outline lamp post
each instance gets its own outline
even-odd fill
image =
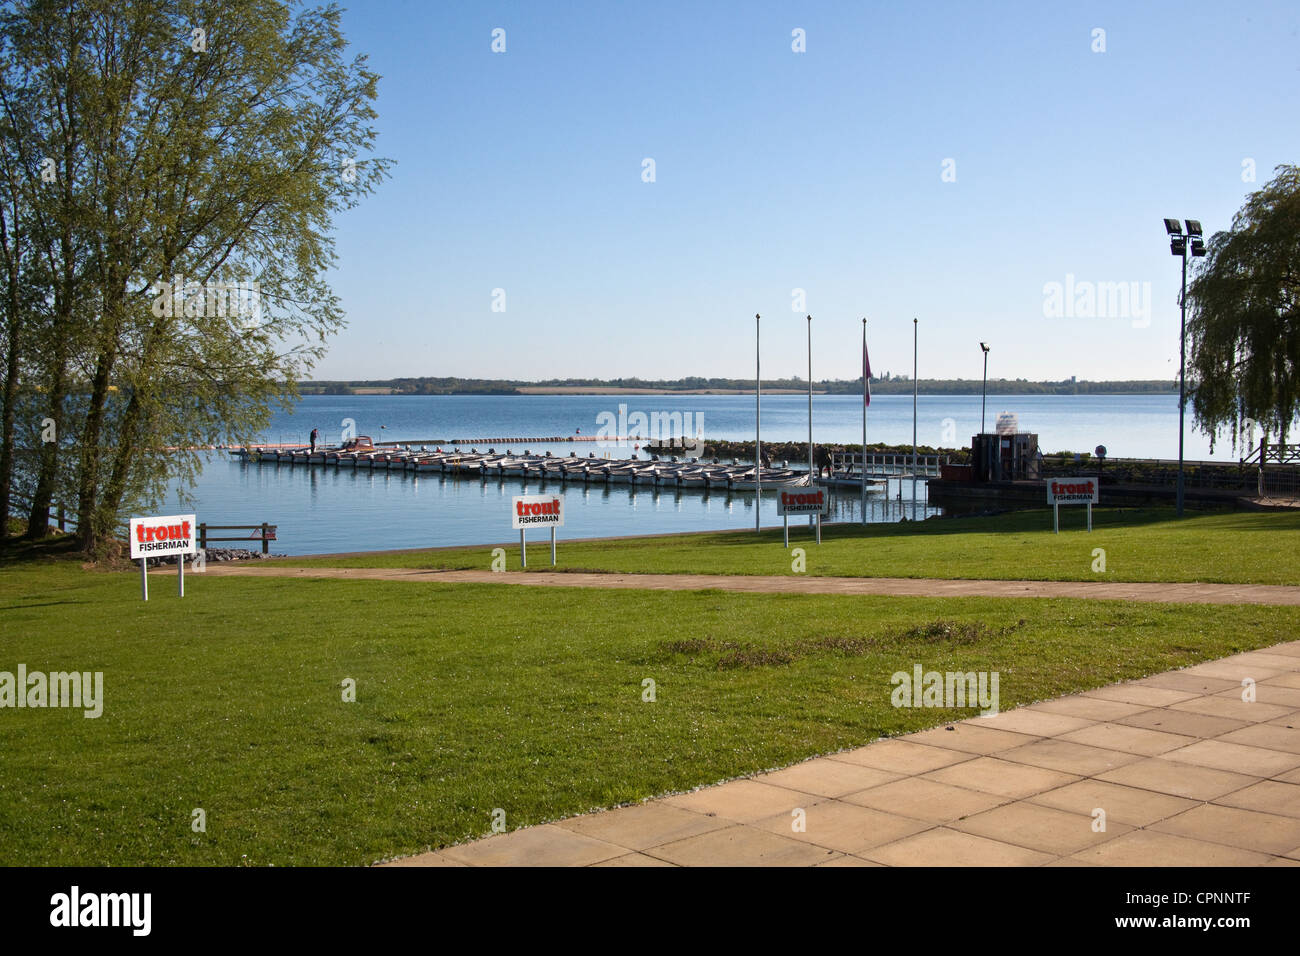
[[[811,343],[811,329],[812,317],[809,313],[807,318],[808,352],[808,446],[809,476],[810,490],[815,491],[817,483],[814,471],[813,420],[812,356]],[[815,519],[813,515],[809,515],[810,528],[814,525]]]
[[[1179,457],[1176,496],[1176,515],[1181,518],[1184,513],[1184,446],[1185,416],[1186,304],[1187,262],[1189,251],[1192,258],[1206,255],[1200,221],[1186,219],[1186,235],[1183,231],[1183,225],[1176,219],[1165,218],[1164,223],[1170,242],[1171,254],[1180,257],[1182,266],[1182,279],[1180,299],[1181,322],[1180,326]]]
[[[914,316],[914,366],[913,383],[914,387],[913,406],[913,445],[912,468],[912,521],[917,520],[917,504],[916,500],[917,488],[917,406],[918,386],[917,375],[918,319]]]
[[[755,482],[756,494],[755,505],[756,531],[761,531],[762,476],[761,433],[761,373],[760,352],[761,316],[756,313],[756,426],[755,469]]]
[[[982,350],[984,358],[984,368],[982,398],[981,413],[981,434],[985,433],[985,416],[987,385],[987,368],[989,348],[984,342],[980,342],[980,346]]]

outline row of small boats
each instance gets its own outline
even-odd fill
[[[232,451],[232,455],[249,463],[446,474],[479,479],[514,477],[546,480],[747,490],[754,490],[760,480],[763,487],[808,486],[809,474],[785,468],[764,468],[756,475],[753,464],[729,463],[651,459],[614,460],[589,457],[498,453],[491,449],[487,452],[401,447],[389,449],[349,449],[343,448],[293,449],[250,446]]]

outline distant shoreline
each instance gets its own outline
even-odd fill
[[[740,395],[753,394],[753,390],[717,388],[684,388],[680,389],[644,387],[556,386],[520,386],[514,392],[523,395],[726,395]],[[789,394],[807,395],[807,389],[781,388],[764,388],[763,393],[768,395]],[[814,388],[813,395],[824,395],[829,393],[823,389]]]
[[[562,396],[680,395],[685,396],[715,395],[724,396],[753,395],[755,390],[714,388],[682,389],[622,387],[604,387],[524,386],[511,390],[487,391],[405,392],[391,387],[359,386],[345,392],[324,392],[309,386],[300,386],[302,396],[366,397],[441,396],[445,397]],[[1124,391],[1053,392],[1038,391],[997,390],[989,388],[988,397],[1072,397],[1163,395],[1178,395],[1177,388],[1166,391],[1140,390]],[[917,394],[921,397],[978,397],[980,393],[932,390],[921,387]],[[808,395],[807,389],[784,388],[763,386],[763,396]],[[913,391],[877,390],[873,383],[872,397],[911,395]],[[860,393],[836,392],[815,388],[812,393],[817,396],[842,395],[860,397]]]
[[[733,396],[754,394],[752,380],[691,378],[653,381],[626,379],[610,381],[588,380],[556,380],[540,382],[425,377],[362,381],[309,381],[297,383],[301,394],[354,395],[650,395],[718,395]],[[994,379],[985,384],[980,380],[954,379],[920,379],[891,378],[871,381],[873,395],[911,395],[915,386],[920,394],[931,396],[987,395],[992,396],[1049,395],[1150,394],[1177,395],[1177,383],[1163,380],[1083,381],[1039,381]],[[861,380],[824,380],[812,383],[814,395],[861,395],[862,387]],[[763,381],[764,395],[807,395],[807,381],[778,379]]]

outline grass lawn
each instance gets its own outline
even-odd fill
[[[98,720],[64,709],[0,709],[0,864],[359,864],[486,835],[494,808],[503,808],[510,829],[777,766],[976,713],[892,708],[890,675],[897,670],[997,670],[1002,708],[1292,639],[1300,632],[1300,608],[1184,606],[1061,600],[887,598],[577,589],[526,591],[507,585],[187,577],[187,598],[179,600],[169,579],[154,579],[145,605],[132,573],[88,573],[70,561],[13,563],[0,569],[0,671],[103,671],[105,704]],[[207,833],[191,832],[193,809],[206,810]],[[343,679],[356,680],[357,702],[342,702]],[[655,702],[642,700],[645,678],[657,682]]]
[[[1175,517],[1172,509],[1095,509],[1093,533],[1086,533],[1082,508],[1061,508],[1062,534],[1053,534],[1051,511],[1020,512],[988,517],[954,518],[911,523],[823,526],[823,545],[816,546],[805,520],[791,520],[791,547],[805,548],[808,575],[841,576],[1245,583],[1300,585],[1300,512],[1218,512]],[[790,555],[782,547],[780,529],[758,533],[746,531],[565,543],[562,530],[558,571],[601,571],[633,573],[793,574]],[[291,560],[294,565],[490,569],[491,546],[421,552]],[[546,534],[537,533],[530,571],[550,571]],[[518,541],[507,548],[508,568],[518,569]],[[1097,547],[1105,550],[1105,572],[1094,571]]]

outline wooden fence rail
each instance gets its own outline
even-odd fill
[[[227,542],[260,540],[262,544],[262,551],[264,555],[269,553],[269,542],[277,539],[277,526],[264,522],[259,525],[226,526],[210,525],[205,522],[201,522],[198,527],[198,546],[205,550],[209,541],[223,541]],[[253,532],[246,535],[230,537],[213,537],[207,532],[214,531],[248,531]]]

